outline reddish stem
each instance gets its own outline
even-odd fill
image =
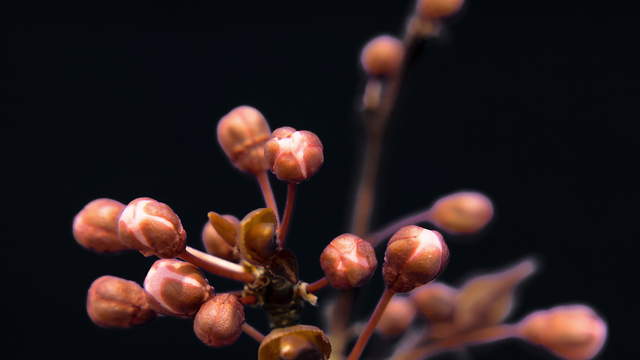
[[[293,183],[288,183],[287,192],[287,196],[285,208],[282,221],[279,228],[278,233],[279,248],[285,248],[286,236],[292,219],[297,190],[297,184]]]
[[[261,343],[265,337],[262,333],[247,323],[246,322],[241,325],[243,332],[248,335],[254,339],[259,343]]]
[[[373,247],[377,246],[394,233],[401,228],[408,225],[412,225],[427,221],[430,218],[428,209],[427,211],[422,211],[408,215],[393,222],[385,226],[381,229],[369,234],[365,236],[365,239],[370,242]]]
[[[363,351],[378,323],[385,309],[396,292],[386,287],[382,295],[364,330],[360,335],[354,347],[346,360],[355,360],[359,359]]]
[[[316,292],[329,285],[328,279],[326,277],[322,277],[322,278],[308,285],[306,290],[310,293]]]
[[[179,257],[186,261],[203,269],[206,271],[216,275],[243,282],[248,283],[253,282],[255,279],[254,275],[246,271],[245,268],[240,265],[209,254],[208,254],[187,246],[185,250]]]
[[[277,205],[270,182],[269,177],[266,171],[255,174],[266,205],[268,208],[272,209],[275,214],[277,222],[280,223],[279,217],[279,213]]]

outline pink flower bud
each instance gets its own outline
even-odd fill
[[[74,237],[79,244],[88,249],[98,252],[115,252],[129,249],[120,240],[118,236],[118,219],[123,210],[126,206],[118,201],[102,198],[89,202],[75,217],[73,223],[73,233]]]
[[[383,313],[377,325],[376,330],[381,334],[388,337],[395,337],[405,332],[414,320],[416,315],[416,309],[413,303],[406,297],[397,295],[392,298]]]
[[[417,3],[416,12],[419,17],[426,20],[433,19],[439,19],[447,17],[452,15],[459,11],[462,6],[464,2],[463,0],[418,0]]]
[[[224,237],[216,231],[211,222],[212,221],[207,221],[202,230],[202,240],[207,252],[211,254],[225,259],[230,261],[237,262],[240,258],[236,250],[236,241],[235,237]],[[232,225],[235,229],[236,233],[240,233],[240,223],[238,219],[231,215],[222,215],[221,217],[226,220],[228,224]]]
[[[185,250],[186,244],[186,233],[179,218],[168,205],[149,198],[143,197],[136,199],[129,203],[122,213],[119,220],[119,235],[122,242],[131,248],[137,249],[145,256],[155,255],[162,258],[172,258],[177,256]]]
[[[88,292],[86,307],[89,316],[96,325],[103,327],[115,327],[126,328],[136,325],[142,324],[154,318],[156,313],[150,308],[147,296],[144,291],[137,283],[116,277],[112,276],[102,276],[93,282]]]
[[[474,233],[482,229],[492,219],[494,211],[491,200],[483,194],[476,192],[457,192],[441,198],[433,205],[430,211],[431,221],[437,226],[450,233],[454,234],[458,233],[465,234]]]
[[[184,317],[191,317],[197,312],[199,308],[210,296],[213,289],[197,267],[189,263],[173,259],[162,259],[155,262],[150,269],[144,281],[144,287],[150,297],[150,302],[153,309],[160,313],[168,315]]]
[[[383,265],[383,276],[387,287],[397,292],[408,292],[435,279],[444,269],[448,261],[449,250],[441,235],[437,232],[428,230],[414,225],[410,225],[402,228],[395,233],[388,242]]]
[[[293,128],[289,127],[282,127],[274,131],[271,138],[265,145],[265,155],[272,171],[278,179],[289,182],[298,183],[308,179],[317,172],[323,163],[323,146],[320,140],[314,133],[307,131],[297,131]]]
[[[387,35],[381,35],[369,41],[362,50],[360,59],[362,67],[367,74],[371,76],[388,76],[398,72],[402,63],[404,56],[404,47],[401,41],[394,37]]]
[[[535,344],[541,345],[558,356],[570,360],[586,360],[595,357],[602,348],[606,340],[607,334],[607,324],[592,309],[584,305],[567,305],[552,308],[548,310],[537,311],[529,315],[518,324],[518,332],[525,339]]]
[[[320,261],[321,266],[330,284],[335,288],[344,290],[362,286],[367,281],[371,278],[377,266],[377,261],[375,256],[375,252],[371,244],[352,234],[342,234],[331,241],[321,254]]]
[[[262,114],[255,108],[248,106],[239,106],[230,111],[230,112],[219,120],[217,127],[217,135],[218,141],[223,150],[234,166],[243,171],[256,174],[266,170],[269,168],[264,156],[264,144],[269,140],[271,133],[268,123]]]
[[[442,283],[434,282],[416,288],[411,294],[411,298],[421,314],[431,322],[439,322],[450,321],[453,317],[458,290]]]
[[[213,297],[201,306],[194,320],[194,331],[197,337],[204,343],[209,346],[218,347],[230,345],[236,341],[242,332],[242,325],[245,321],[245,317],[243,305],[238,301],[237,297],[231,294],[221,294]]]

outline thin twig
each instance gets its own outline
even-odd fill
[[[277,222],[280,223],[279,216],[279,212],[275,198],[273,192],[269,178],[268,173],[265,171],[256,174],[256,178],[263,196],[265,203],[268,208],[272,209],[276,217]]]
[[[297,184],[293,183],[288,183],[287,192],[287,196],[283,218],[278,231],[278,240],[280,248],[284,248],[286,241],[286,237],[292,219],[297,190]]]
[[[311,293],[316,292],[329,285],[328,279],[326,277],[322,277],[322,278],[309,284],[306,290]]]
[[[245,322],[245,323],[242,324],[242,329],[244,333],[248,335],[254,339],[259,343],[260,343],[264,340],[265,336],[259,331],[252,326]]]
[[[393,222],[376,231],[365,236],[365,239],[371,243],[374,247],[380,244],[398,230],[404,226],[416,224],[427,221],[429,216],[427,211],[422,211],[408,215]]]
[[[255,279],[254,275],[248,272],[245,268],[240,265],[212,255],[203,252],[187,246],[185,250],[179,257],[188,262],[201,268],[206,271],[219,276],[247,283],[253,282]]]
[[[391,299],[396,292],[386,287],[376,307],[363,331],[358,338],[358,339],[347,359],[348,360],[358,360],[360,357],[379,321]]]

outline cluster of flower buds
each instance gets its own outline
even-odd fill
[[[323,251],[320,257],[320,264],[329,283],[335,288],[344,290],[362,286],[365,283],[371,278],[377,266],[374,248],[367,242],[353,234],[342,234],[331,241]]]

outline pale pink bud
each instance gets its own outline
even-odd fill
[[[423,19],[427,20],[434,19],[439,19],[451,16],[460,10],[465,0],[418,0],[416,10],[417,15]]]
[[[404,47],[401,41],[394,37],[387,35],[381,35],[370,40],[364,47],[361,53],[360,59],[362,67],[366,73],[372,76],[388,76],[398,72],[402,63],[404,56]]]
[[[219,120],[217,127],[217,138],[219,143],[223,150],[234,166],[243,171],[256,174],[266,170],[269,168],[264,156],[264,144],[268,141],[271,136],[271,132],[268,123],[262,114],[255,108],[248,106],[238,106],[231,111]]]
[[[441,235],[437,231],[432,231],[413,225],[409,225],[402,228],[395,233],[388,242],[384,260],[383,275],[387,287],[397,292],[408,292],[435,279],[444,269],[448,261],[449,250]]]
[[[458,233],[465,234],[474,233],[482,229],[492,219],[494,211],[491,200],[483,194],[476,192],[458,192],[443,197],[436,201],[429,212],[431,220],[434,224],[449,233],[455,234]]]
[[[395,295],[390,301],[383,313],[377,325],[376,330],[381,334],[388,337],[395,337],[405,332],[414,320],[416,315],[416,309],[413,303],[406,296]]]
[[[201,237],[206,250],[210,254],[235,262],[239,261],[240,257],[236,250],[236,239],[228,237],[226,238],[222,236],[216,230],[211,223],[211,221],[207,221],[203,228]],[[238,233],[240,230],[240,221],[235,217],[231,215],[222,215],[222,217],[235,227]]]
[[[331,241],[321,254],[320,261],[321,266],[329,283],[335,288],[340,289],[348,289],[361,286],[371,278],[377,266],[377,262],[374,250],[370,243],[352,234],[342,234]]]
[[[606,340],[607,334],[607,324],[590,307],[583,305],[566,305],[552,308],[548,310],[537,311],[529,315],[518,324],[518,332],[525,339],[533,343],[543,346],[558,356],[570,360],[586,360],[595,357],[602,348]]]
[[[144,290],[135,282],[112,276],[102,276],[93,282],[88,292],[86,307],[89,316],[94,323],[102,327],[115,327],[126,328],[147,322],[155,317],[155,312],[150,308],[147,296]]]
[[[172,258],[177,256],[186,249],[186,233],[179,218],[168,205],[143,196],[134,200],[127,205],[119,219],[119,233],[120,239],[125,245],[138,250],[145,256],[155,255],[162,258]]]
[[[151,305],[154,310],[160,313],[168,315],[184,317],[191,317],[197,312],[201,304],[205,302],[210,296],[213,290],[206,279],[196,266],[189,263],[173,259],[162,259],[155,262],[150,269],[144,281],[144,288],[150,296]]]
[[[242,331],[242,325],[245,321],[245,317],[243,305],[238,301],[237,297],[231,294],[221,294],[213,297],[201,306],[194,320],[194,331],[197,337],[204,343],[209,346],[217,347],[226,346],[234,343],[238,338]]]
[[[421,314],[432,322],[437,322],[450,321],[453,316],[456,303],[456,298],[458,293],[457,289],[451,287],[445,284],[437,282],[433,282],[416,288],[411,294],[411,298]]]
[[[117,201],[105,198],[90,201],[75,217],[73,223],[73,234],[76,241],[85,248],[98,252],[115,252],[129,249],[126,245],[121,242],[118,236],[118,219],[125,207],[125,205]]]
[[[323,146],[320,140],[314,133],[307,131],[297,131],[293,128],[289,127],[282,127],[274,131],[270,140],[266,143],[265,150],[265,155],[272,171],[278,179],[289,182],[298,183],[308,179],[317,172],[322,165],[324,160],[323,153]]]

